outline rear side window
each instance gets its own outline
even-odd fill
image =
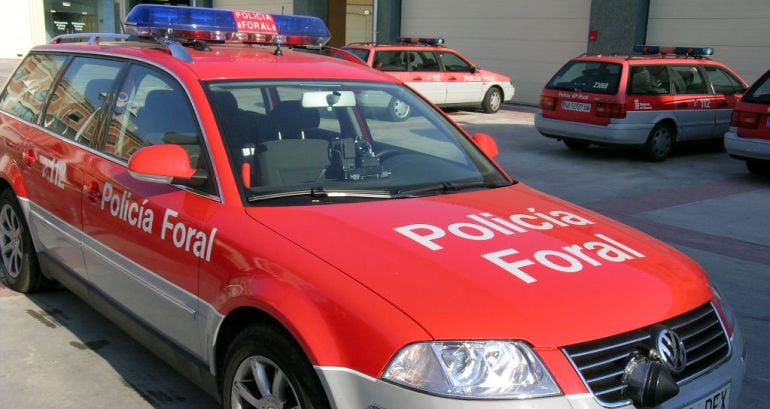
[[[631,74],[629,94],[636,95],[659,95],[670,94],[670,82],[667,67],[662,65],[654,66],[635,66],[631,67]]]
[[[409,63],[409,70],[419,72],[434,72],[441,71],[438,62],[434,53],[429,51],[423,51],[415,52],[413,51],[408,53]]]
[[[16,71],[9,82],[0,99],[0,110],[4,111],[33,123],[38,121],[50,88],[53,81],[66,60],[65,56],[44,54],[32,54],[25,59]]]
[[[622,70],[622,66],[619,64],[599,62],[579,61],[571,61],[560,69],[547,85],[546,88],[550,89],[593,93],[613,95],[617,93]]]
[[[770,104],[770,72],[768,72],[753,85],[744,95],[742,99],[743,101],[751,103],[757,103]]]
[[[732,94],[743,93],[745,89],[741,82],[737,78],[727,71],[718,67],[706,66],[705,69],[716,94],[723,94],[728,95]]]
[[[706,82],[701,73],[696,66],[673,65],[675,66],[670,66],[670,72],[671,80],[674,86],[674,90],[676,94],[708,94],[709,92]]]
[[[373,64],[374,68],[384,71],[407,71],[406,57],[404,52],[398,51],[380,51],[375,54],[375,58]]]
[[[58,84],[51,98],[45,117],[43,125],[48,129],[65,137],[84,144],[90,144],[97,134],[103,107],[123,64],[119,61],[90,58],[76,57],[68,67]]]

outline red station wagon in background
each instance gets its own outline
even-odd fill
[[[493,161],[498,145],[484,133],[471,136],[398,80],[366,66],[326,56],[329,32],[320,19],[216,9],[139,5],[127,17],[127,35],[74,35],[84,43],[38,45],[25,57],[0,95],[0,249],[5,286],[28,293],[56,280],[87,301],[192,380],[220,399],[225,409],[391,409],[414,408],[481,409],[736,408],[745,370],[744,340],[733,315],[700,266],[676,250],[636,230],[516,182]],[[398,124],[380,119],[368,102],[399,99],[412,108],[409,118]]]
[[[541,111],[536,115],[535,126],[542,135],[561,140],[570,148],[578,150],[587,149],[591,144],[604,145],[617,145],[643,148],[646,158],[652,161],[661,161],[668,157],[675,143],[680,142],[722,138],[729,126],[730,114],[738,98],[747,88],[746,83],[728,67],[706,57],[713,54],[713,48],[701,48],[637,46],[634,51],[652,55],[636,56],[582,56],[571,60],[554,75],[542,92],[540,103]]]
[[[509,77],[479,68],[465,56],[457,51],[444,46],[444,40],[440,38],[401,38],[397,44],[348,44],[344,49],[359,57],[370,66],[387,73],[406,83],[436,105],[444,107],[480,107],[487,113],[496,113],[504,101],[512,100],[515,90]],[[388,108],[389,117],[394,120],[403,120],[409,116],[409,108],[400,101],[392,101]]]
[[[760,174],[770,174],[770,70],[754,83],[737,104],[732,114],[730,130],[725,134],[725,148],[730,155],[737,159],[745,160],[746,165],[750,172]]]

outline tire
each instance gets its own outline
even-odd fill
[[[30,233],[17,199],[11,189],[5,189],[0,195],[0,269],[2,269],[3,282],[5,286],[15,291],[23,293],[31,293],[49,287],[52,282],[45,277],[41,273]]]
[[[766,176],[770,175],[770,161],[754,160],[746,160],[746,166],[749,172],[753,174],[758,175]]]
[[[243,330],[233,341],[226,356],[222,395],[224,409],[242,409],[265,408],[286,409],[290,408],[309,409],[326,409],[330,407],[323,388],[312,367],[302,351],[285,331],[271,326],[254,325]]]
[[[502,91],[496,87],[491,87],[486,93],[482,102],[482,108],[485,113],[496,113],[502,105],[503,99]]]
[[[563,140],[564,144],[571,150],[580,151],[584,151],[589,149],[590,143],[588,142],[573,140]]]
[[[675,132],[673,127],[666,123],[659,123],[652,129],[643,149],[647,160],[653,162],[660,162],[666,159],[672,151],[675,141]]]
[[[402,122],[406,120],[410,116],[411,112],[411,108],[408,104],[401,100],[394,97],[389,104],[387,108],[387,116],[390,121],[397,122]]]

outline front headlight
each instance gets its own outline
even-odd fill
[[[561,393],[548,371],[529,346],[523,343],[514,341],[453,341],[449,342],[429,342],[410,345],[401,350],[385,371],[383,379],[440,396],[469,399],[523,399],[557,395]]]

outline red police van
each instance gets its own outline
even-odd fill
[[[725,65],[707,58],[714,53],[712,48],[636,46],[635,51],[645,54],[640,56],[583,56],[572,59],[556,73],[543,90],[540,102],[541,111],[536,114],[535,126],[542,135],[564,141],[569,149],[583,150],[592,145],[616,145],[641,148],[649,161],[661,161],[666,159],[677,142],[704,140],[721,138],[729,127],[730,113],[738,98],[746,89],[746,84],[738,75]]]
[[[397,79],[357,63],[329,57],[328,29],[316,18],[198,8],[139,5],[127,16],[127,35],[85,34],[59,38],[30,50],[0,94],[0,249],[5,286],[20,292],[39,291],[56,279],[221,401],[224,408],[379,409],[414,408],[735,408],[745,370],[744,341],[733,315],[700,266],[683,254],[648,236],[598,214],[535,190],[511,178],[495,163],[496,141],[482,133],[471,136]],[[382,119],[369,101],[400,99],[413,108],[408,119],[398,124]]]

